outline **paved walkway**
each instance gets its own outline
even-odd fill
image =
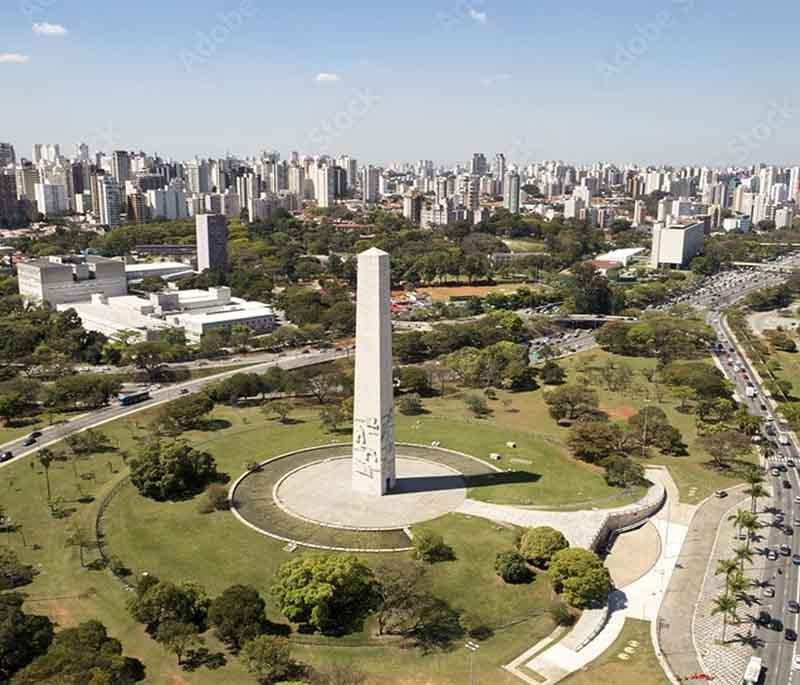
[[[678,490],[666,469],[648,470],[647,476],[650,480],[663,486],[667,493],[667,503],[650,522],[657,532],[660,540],[657,558],[649,571],[637,580],[611,594],[608,612],[586,612],[570,634],[562,640],[542,650],[532,650],[504,667],[530,685],[553,685],[571,673],[585,667],[609,649],[619,636],[628,617],[650,621],[655,620],[688,530],[687,524],[694,510],[691,506],[678,504]]]
[[[740,544],[736,539],[737,529],[727,518],[739,508],[748,508],[750,498],[737,496],[729,504],[729,509],[722,518],[705,575],[694,616],[693,627],[694,642],[705,672],[713,674],[715,681],[725,685],[740,685],[748,660],[755,652],[744,641],[752,637],[754,624],[749,621],[736,625],[728,624],[725,644],[720,644],[723,634],[723,617],[719,614],[712,616],[713,600],[726,592],[725,576],[715,574],[717,560],[731,558],[733,549]],[[760,580],[762,569],[760,565],[747,564],[745,568],[745,575],[752,580]],[[758,613],[759,594],[751,594],[753,605],[752,609],[740,608],[740,613]],[[768,521],[769,517],[763,515],[762,523]]]
[[[730,497],[722,499],[711,498],[699,507],[691,520],[684,546],[680,551],[674,571],[670,578],[658,616],[657,628],[661,650],[673,674],[680,679],[703,671],[703,666],[699,660],[693,639],[692,623],[696,605],[698,601],[719,525],[735,500]],[[735,497],[743,491],[744,485],[728,491]]]

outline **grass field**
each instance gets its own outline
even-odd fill
[[[505,239],[503,241],[511,251],[515,253],[522,252],[541,252],[546,249],[544,242],[540,241],[521,239]]]
[[[542,284],[534,283],[507,283],[485,286],[429,286],[417,288],[416,292],[428,295],[435,301],[447,302],[453,297],[484,297],[490,293],[496,293],[511,294],[523,287],[534,289],[540,288]]]
[[[650,622],[628,619],[625,623],[621,634],[612,646],[602,655],[584,669],[569,676],[561,682],[565,685],[667,685],[668,681],[663,672],[654,653],[650,637]],[[618,655],[623,654],[626,647],[633,650],[628,659],[620,659]]]

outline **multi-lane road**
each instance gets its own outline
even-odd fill
[[[172,385],[152,391],[150,400],[131,406],[121,406],[116,403],[108,407],[79,416],[67,422],[58,424],[42,429],[36,444],[31,446],[24,446],[25,437],[0,445],[0,452],[13,452],[14,458],[0,465],[1,468],[36,451],[41,448],[61,440],[69,435],[136,413],[173,400],[181,396],[199,392],[209,385],[238,373],[262,373],[271,367],[277,366],[286,370],[315,365],[345,357],[350,354],[350,349],[340,350],[311,351],[307,353],[291,355],[273,355],[271,359],[249,366],[176,385]]]

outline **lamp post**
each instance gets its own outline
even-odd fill
[[[472,641],[466,641],[465,648],[467,649],[469,657],[470,685],[474,685],[474,676],[473,663],[474,655],[481,646]]]

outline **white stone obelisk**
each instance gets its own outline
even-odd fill
[[[356,318],[356,340],[352,466],[353,490],[360,493],[382,496],[393,488],[396,480],[392,348],[390,273],[389,254],[374,248],[358,255]]]

